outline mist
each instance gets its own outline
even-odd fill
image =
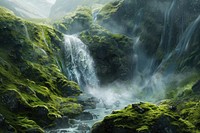
[[[0,5],[8,8],[19,16],[29,20],[33,20],[30,25],[27,21],[22,21],[21,28],[23,27],[25,42],[36,45],[34,48],[36,54],[46,58],[52,57],[51,63],[41,62],[41,68],[43,64],[49,72],[54,72],[52,66],[58,69],[59,74],[51,79],[54,81],[49,82],[55,83],[55,93],[59,92],[58,95],[63,95],[63,99],[68,98],[73,98],[76,103],[72,104],[72,100],[57,106],[66,106],[66,110],[73,114],[76,109],[83,113],[89,114],[92,118],[91,120],[69,120],[69,127],[66,127],[66,131],[78,131],[79,126],[84,123],[84,127],[90,127],[85,130],[88,132],[94,123],[109,114],[114,110],[121,109],[128,105],[143,102],[150,102],[158,105],[162,100],[175,98],[185,90],[181,87],[187,84],[194,76],[198,77],[199,71],[199,34],[195,35],[200,30],[198,27],[200,23],[200,9],[193,9],[187,6],[187,0],[179,3],[177,0],[124,0],[120,1],[112,0],[15,0],[1,0]],[[44,24],[40,27],[33,22],[38,19],[42,19],[52,21],[47,23],[48,27]],[[45,89],[52,87],[45,81]],[[62,129],[58,128],[57,132],[61,132]],[[43,43],[46,47],[40,47]],[[65,112],[61,115],[69,115]],[[72,112],[70,109],[76,108]],[[39,27],[38,31],[34,30]],[[47,100],[51,100],[50,96]],[[62,107],[58,112],[62,111]],[[107,2],[114,2],[109,4]],[[188,13],[190,15],[188,20]]]

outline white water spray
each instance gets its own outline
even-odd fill
[[[64,53],[64,61],[62,64],[63,66],[61,67],[65,70],[63,70],[70,80],[76,81],[82,88],[95,87],[97,87],[99,84],[98,77],[97,79],[96,73],[94,69],[94,62],[92,58],[89,53],[87,46],[79,39],[75,36],[77,35],[65,35],[64,40],[65,38]]]

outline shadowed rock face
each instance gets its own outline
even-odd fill
[[[91,98],[77,101],[76,97],[81,93],[80,89],[77,83],[70,81],[67,74],[63,71],[73,60],[71,53],[81,53],[73,58],[81,59],[74,64],[72,68],[77,68],[78,65],[83,66],[86,73],[88,66],[84,64],[85,57],[90,60],[80,49],[66,51],[62,50],[63,46],[74,46],[78,49],[83,43],[64,43],[63,34],[58,31],[69,34],[79,33],[77,36],[88,46],[89,52],[93,58],[96,65],[89,76],[85,73],[80,75],[81,79],[85,76],[90,80],[95,79],[91,75],[97,72],[101,84],[105,85],[117,81],[131,81],[131,86],[134,76],[133,72],[141,58],[138,58],[140,52],[149,58],[155,59],[154,63],[156,68],[164,61],[159,74],[146,83],[150,85],[145,87],[138,96],[134,95],[130,92],[132,97],[140,99],[145,98],[156,90],[154,97],[159,97],[159,92],[165,84],[157,84],[162,78],[166,68],[174,63],[176,66],[171,65],[175,76],[179,72],[191,71],[191,69],[196,69],[198,76],[194,77],[191,76],[188,82],[186,77],[181,83],[180,88],[176,83],[169,85],[169,93],[171,100],[156,105],[147,103],[132,104],[120,111],[115,111],[110,115],[105,117],[103,121],[94,125],[92,131],[94,133],[177,133],[181,132],[194,133],[199,132],[200,128],[199,80],[200,60],[200,25],[200,3],[196,0],[122,0],[107,4],[100,10],[101,6],[98,6],[96,11],[98,11],[94,19],[94,10],[90,8],[80,8],[64,17],[63,19],[54,25],[59,31],[53,28],[25,21],[19,18],[4,8],[0,8],[0,114],[0,132],[44,132],[44,128],[55,128],[55,126],[68,127],[73,127],[70,118],[75,118],[79,120],[94,120],[99,116],[83,110],[84,109],[95,109],[99,100]],[[69,11],[73,10],[79,5],[87,5],[91,6],[96,3],[102,4],[108,1],[90,1],[76,0],[72,1],[66,0],[58,0],[52,9],[52,13],[56,14],[59,17]],[[0,4],[8,7],[21,16],[26,17],[30,17],[29,11],[25,12],[20,10],[23,0],[18,0],[11,4],[8,1],[2,0]],[[139,73],[140,85],[144,84],[145,80],[155,69],[152,69],[150,73]],[[90,130],[87,124],[81,124],[76,125],[77,130],[84,131]],[[42,14],[43,10],[39,10],[39,14],[34,12],[31,17],[38,16],[42,17],[48,14]],[[37,8],[42,8],[46,5],[49,11],[49,5],[43,0]],[[148,65],[141,63],[140,69],[146,68],[151,69]],[[138,91],[138,86],[132,85],[135,87],[130,87],[130,91]],[[114,88],[115,92],[123,90],[125,85],[119,88]],[[67,58],[66,65],[62,65],[63,56]],[[120,100],[114,103],[116,107],[121,105]],[[111,109],[112,107],[104,104],[102,108]],[[70,36],[64,40],[66,42],[70,41]],[[38,0],[33,0],[32,3],[38,3]],[[183,75],[177,80],[182,80]],[[65,128],[62,132],[68,132]],[[168,94],[168,87],[166,90]]]
[[[97,76],[99,77],[101,83],[104,84],[110,83],[116,80],[122,80],[124,81],[132,78],[133,76],[134,63],[132,58],[134,53],[132,46],[132,39],[120,34],[114,34],[108,31],[101,27],[93,25],[89,30],[85,31],[80,34],[80,37],[83,42],[88,45],[88,47],[96,65]]]
[[[199,22],[198,20],[200,3],[194,0],[189,2],[185,0],[182,1],[178,0],[170,1],[172,0],[155,0],[151,1],[141,0],[143,1],[135,0],[126,0],[122,1],[117,1],[106,5],[102,8],[97,16],[97,20],[98,24],[115,33],[125,34],[130,37],[134,37],[136,36],[140,37],[140,44],[139,49],[143,49],[144,54],[149,58],[155,58],[157,65],[171,52],[177,48],[180,44],[184,43],[182,38],[187,38],[190,44],[186,52],[182,56],[183,58],[178,59],[180,62],[181,67],[187,69],[183,66],[187,66],[191,67],[196,66],[198,69],[198,61],[195,59],[199,59],[199,54],[197,54],[195,49],[199,49]],[[192,31],[191,25],[197,25]],[[192,32],[189,33],[190,28]],[[190,54],[194,52],[196,54]],[[187,36],[187,31],[189,34]]]
[[[196,82],[192,88],[193,92],[198,93],[200,93],[200,80],[197,82]]]

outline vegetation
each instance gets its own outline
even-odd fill
[[[91,28],[86,31],[82,32],[80,35],[81,40],[87,45],[94,60],[96,65],[97,74],[102,84],[109,83],[110,83],[116,80],[124,80],[131,79],[134,65],[132,59],[134,52],[133,53],[132,43],[132,39],[131,39],[126,36],[119,34],[114,34],[105,29],[100,26],[96,25],[92,25]]]
[[[64,19],[57,21],[59,22],[54,23],[54,27],[60,31],[66,34],[72,34],[80,32],[89,28],[92,23],[92,13],[90,9],[86,7],[79,7],[77,10],[71,13],[69,13],[64,17],[62,18]]]
[[[200,33],[199,22],[200,2],[193,0],[189,2],[187,0],[179,1],[173,5],[169,0],[162,0],[157,1],[159,6],[148,0],[117,0],[104,6],[99,10],[96,21],[93,15],[92,8],[86,7],[80,7],[68,14],[62,19],[54,23],[52,27],[44,24],[50,22],[50,20],[42,19],[29,19],[33,22],[26,21],[17,17],[11,12],[0,6],[0,132],[39,132],[43,133],[45,129],[53,128],[62,122],[62,118],[74,118],[82,113],[84,107],[78,102],[81,102],[89,107],[95,108],[98,100],[78,101],[77,97],[82,93],[78,84],[73,81],[69,81],[62,71],[62,64],[64,40],[62,33],[67,34],[78,34],[79,38],[88,46],[90,53],[94,60],[97,74],[102,86],[118,81],[133,81],[137,61],[141,58],[133,57],[141,55],[153,61],[155,69],[159,67],[161,62],[164,62],[159,70],[150,68],[152,72],[142,75],[138,74],[141,79],[141,87],[145,84],[143,79],[157,71],[164,76],[173,72],[174,75],[184,73],[180,78],[178,83],[175,81],[168,84],[165,92],[167,100],[162,101],[156,104],[139,102],[128,106],[121,110],[115,111],[93,126],[92,133],[133,133],[174,133],[178,132],[189,133],[200,133],[200,95],[200,83],[199,79],[200,67]],[[146,99],[150,97],[161,99],[157,93],[153,95],[148,94],[151,87],[144,88],[140,95],[134,97]],[[137,42],[133,39],[140,38]],[[190,30],[190,26],[196,26]],[[171,6],[171,10],[166,9]],[[93,116],[88,112],[89,116]]]
[[[129,133],[133,132],[138,133],[142,132],[143,133],[166,133],[171,132],[192,133],[196,133],[200,132],[199,123],[200,119],[199,114],[199,94],[193,92],[191,84],[194,85],[193,82],[191,82],[185,86],[186,88],[176,97],[171,100],[163,101],[157,105],[148,103],[143,103],[133,104],[126,107],[122,110],[118,111],[113,111],[111,115],[105,117],[103,121],[97,123],[93,126],[92,133],[111,133],[124,132]]]
[[[69,98],[69,96],[76,96],[80,94],[80,90],[78,86],[75,82],[70,81],[69,82],[59,69],[58,65],[56,62],[56,58],[63,44],[63,39],[62,34],[50,27],[44,25],[40,25],[25,21],[17,17],[12,13],[6,9],[1,7],[0,10],[0,65],[0,108],[1,108],[0,112],[1,116],[4,121],[0,121],[1,132],[44,132],[44,128],[55,126],[55,120],[67,114],[76,115],[82,112],[81,106],[77,102],[75,98]],[[70,105],[70,110],[63,110],[67,105]]]

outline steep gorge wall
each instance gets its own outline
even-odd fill
[[[79,86],[74,82],[67,79],[59,69],[57,61],[59,61],[58,56],[63,46],[63,35],[51,27],[40,25],[25,21],[17,17],[11,12],[6,9],[1,7],[0,10],[0,78],[0,112],[1,116],[0,127],[0,132],[44,132],[44,128],[48,128],[58,126],[56,125],[59,121],[63,121],[63,116],[68,116],[72,117],[82,112],[82,107],[77,102],[75,98],[68,98],[71,96],[78,96],[81,92]]]

